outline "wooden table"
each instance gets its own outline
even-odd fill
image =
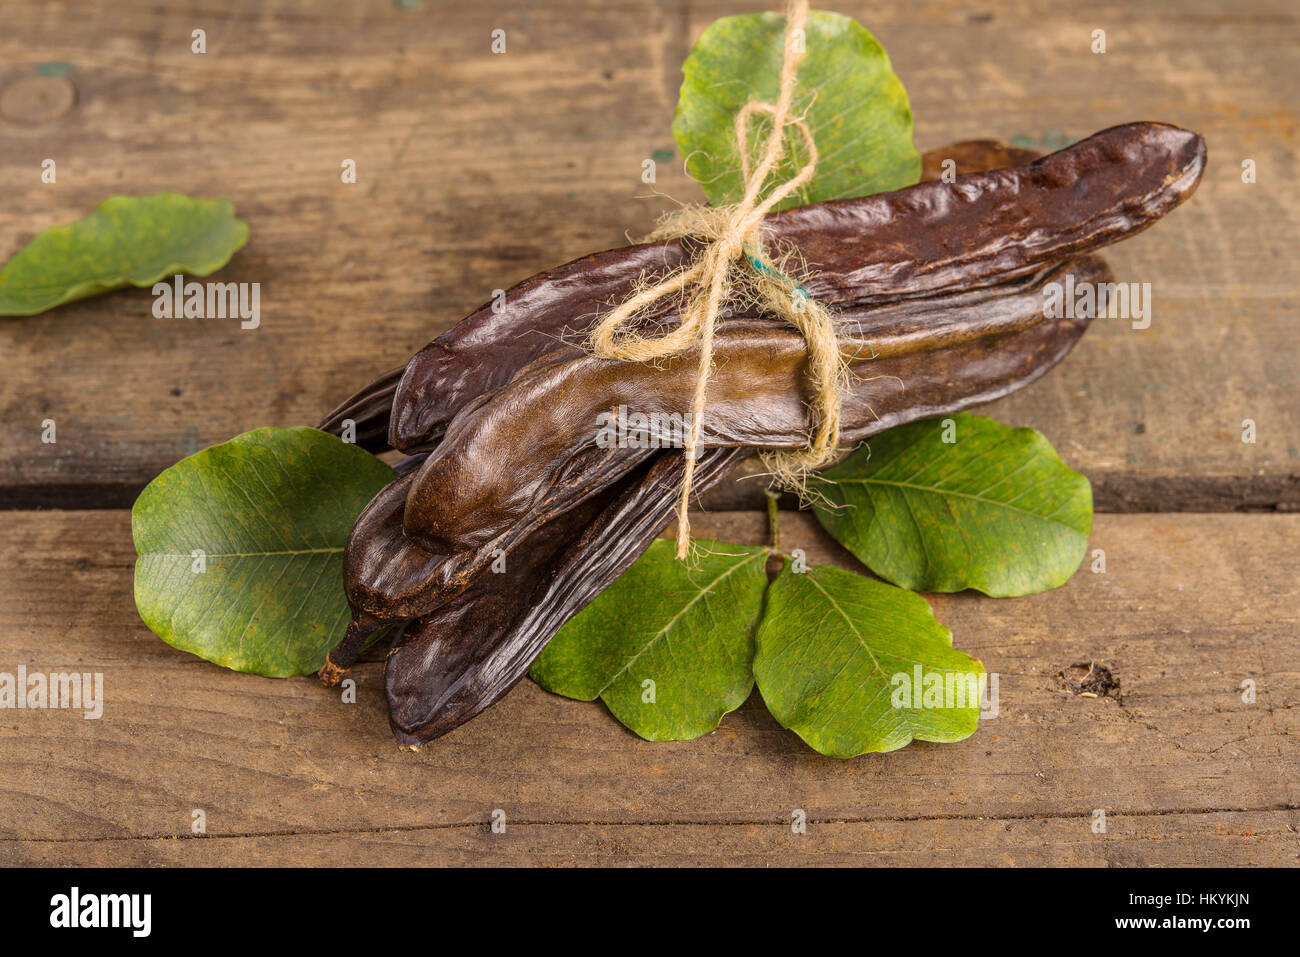
[[[642,160],[657,157],[659,193],[694,201],[669,130],[683,58],[705,25],[745,3],[423,2],[43,3],[7,0],[0,18],[0,257],[8,257],[40,229],[82,217],[105,195],[172,190],[233,199],[252,239],[216,279],[262,283],[262,325],[152,319],[148,291],[128,290],[0,326],[0,632],[0,670],[103,671],[107,702],[98,722],[64,711],[0,711],[0,864],[533,863],[1295,865],[1300,857],[1300,643],[1296,610],[1300,509],[1300,391],[1297,387],[1296,7],[1289,0],[1117,3],[1006,0],[837,4],[876,31],[910,92],[919,146],[990,135],[1044,148],[1129,119],[1162,119],[1206,134],[1211,162],[1197,197],[1156,228],[1107,254],[1120,280],[1152,282],[1156,304],[1150,329],[1099,321],[1060,369],[988,412],[1004,422],[1036,426],[1094,483],[1099,513],[1091,547],[1106,550],[1106,573],[1083,568],[1059,591],[1015,600],[936,595],[935,612],[1000,681],[1000,712],[967,741],[842,761],[816,756],[753,701],[696,742],[647,744],[624,730],[599,706],[558,699],[525,682],[495,709],[417,754],[398,752],[386,727],[378,663],[359,668],[359,702],[349,709],[310,679],[274,680],[228,672],[163,645],[134,613],[129,506],[145,482],[186,454],[254,427],[306,424],[371,375],[393,366],[469,310],[528,274],[640,233],[671,203],[641,182]],[[700,534],[758,542],[764,523],[743,494],[695,520]],[[783,535],[815,560],[856,567],[807,517],[787,515]],[[1121,679],[1121,696],[1075,697],[1057,674],[1095,660]],[[40,443],[44,418],[58,421],[58,444]],[[57,160],[57,183],[41,183],[43,159]],[[1106,29],[1107,53],[1091,53],[1092,30]],[[206,54],[191,53],[192,30],[206,30]],[[340,182],[343,160],[356,161],[357,183]],[[807,811],[807,834],[790,829],[794,809]],[[489,51],[496,28],[506,30],[507,53]],[[1242,160],[1255,160],[1258,182],[1242,183]],[[506,811],[506,833],[487,827],[496,808]],[[205,812],[206,835],[192,834],[193,811]],[[1243,444],[1243,419],[1256,422],[1257,441]]]

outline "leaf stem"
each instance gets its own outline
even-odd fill
[[[768,526],[769,534],[769,545],[772,550],[780,553],[779,522],[779,511],[778,507],[779,497],[778,493],[769,488],[765,490],[767,505]]]

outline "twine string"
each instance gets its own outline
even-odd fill
[[[805,448],[765,454],[764,459],[780,484],[802,490],[807,471],[826,463],[834,455],[839,429],[843,364],[830,313],[768,259],[760,234],[765,215],[812,178],[819,158],[813,136],[804,117],[791,115],[797,70],[806,49],[801,37],[808,14],[808,0],[792,0],[788,7],[778,96],[775,105],[751,100],[735,115],[734,128],[745,189],[739,202],[723,207],[690,206],[672,214],[648,239],[696,236],[709,242],[695,263],[643,288],[603,317],[590,335],[591,352],[603,358],[645,362],[676,355],[698,344],[700,352],[685,450],[685,467],[678,507],[677,557],[685,558],[689,544],[688,507],[713,361],[715,328],[719,310],[734,282],[747,285],[768,311],[793,325],[807,341],[808,372],[814,386],[812,413],[815,424]],[[657,337],[642,337],[628,327],[637,315],[662,298],[677,294],[688,295],[679,326]],[[763,192],[767,181],[787,152],[785,132],[789,127],[800,135],[807,157],[800,170]],[[764,115],[770,117],[771,129],[758,162],[751,167],[748,140],[750,123]]]

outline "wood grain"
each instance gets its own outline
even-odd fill
[[[1153,866],[1296,866],[1296,811],[1132,815],[1110,817],[1107,834],[1092,835],[1085,821],[1076,816],[1059,819],[935,819],[899,821],[811,821],[805,833],[796,835],[780,816],[733,824],[670,823],[666,825],[509,822],[504,833],[493,833],[487,823],[356,833],[50,842],[24,842],[21,853],[24,864],[56,866],[74,861],[92,866],[428,866],[725,866],[729,867],[810,866],[989,867],[993,866],[1124,867]]]
[[[936,614],[999,680],[999,713],[968,740],[840,761],[819,756],[773,722],[756,695],[713,734],[691,742],[647,744],[623,729],[600,706],[561,699],[525,682],[484,715],[416,754],[398,751],[387,729],[378,663],[358,667],[358,703],[349,706],[309,678],[276,680],[232,673],[165,646],[135,616],[131,595],[133,554],[126,512],[10,513],[0,532],[0,670],[103,672],[107,705],[98,721],[65,711],[0,710],[0,863],[261,864],[372,863],[1081,864],[1300,864],[1300,776],[1297,772],[1300,634],[1293,600],[1300,515],[1099,516],[1090,547],[1106,550],[1106,574],[1082,568],[1067,586],[1042,595],[1001,601],[965,594],[933,597]],[[783,546],[805,548],[810,562],[860,567],[804,514],[783,513]],[[1108,665],[1121,681],[1122,699],[1073,697],[1056,676],[1063,668],[1089,660]],[[764,540],[764,518],[754,513],[697,514],[697,533],[742,543]],[[491,834],[486,822],[496,807],[507,812],[507,833]],[[792,835],[789,815],[798,807],[808,814],[808,834]],[[206,813],[207,836],[189,833],[194,809]],[[1106,834],[1091,832],[1092,814],[1099,807],[1108,815]],[[1241,683],[1256,682],[1257,702],[1243,703]]]
[[[231,673],[163,645],[135,616],[127,506],[154,474],[191,452],[257,426],[309,424],[350,390],[398,362],[493,294],[537,271],[640,234],[675,200],[700,200],[669,134],[683,57],[713,18],[758,8],[744,0],[447,4],[286,0],[5,2],[0,50],[0,259],[44,228],[83,217],[106,195],[174,190],[233,199],[253,235],[218,280],[262,283],[262,325],[152,319],[149,290],[127,290],[25,319],[0,319],[0,507],[106,510],[6,513],[0,538],[0,671],[102,671],[108,700],[99,721],[65,711],[0,710],[0,864],[461,864],[1300,865],[1300,626],[1295,608],[1300,515],[1099,515],[1089,548],[1106,550],[1105,574],[1083,567],[1063,589],[1017,600],[937,595],[932,604],[957,641],[999,675],[999,714],[965,742],[841,761],[820,757],[770,719],[757,695],[704,739],[651,745],[626,732],[598,705],[560,700],[525,681],[492,710],[416,755],[398,751],[387,729],[378,662],[359,666],[356,705],[306,679],[278,681]],[[910,92],[919,146],[992,135],[1044,150],[1128,119],[1161,119],[1205,133],[1211,162],[1197,197],[1155,228],[1107,253],[1118,279],[1153,284],[1151,328],[1101,321],[1051,376],[986,410],[1008,424],[1036,426],[1093,482],[1099,509],[1124,512],[1300,509],[1300,400],[1295,330],[1300,203],[1290,183],[1297,160],[1294,64],[1300,14],[1287,0],[991,0],[967,8],[936,0],[884,3],[837,3],[877,33]],[[784,545],[805,548],[810,561],[859,567],[806,516],[785,513]],[[1072,697],[1056,675],[1071,665],[1096,660],[1120,678],[1122,698]],[[699,513],[696,533],[752,543],[766,536],[758,513]],[[714,508],[747,509],[760,499],[758,480],[719,489]],[[41,444],[42,419],[57,420],[58,443]],[[491,54],[491,30],[506,29],[507,53]],[[190,53],[193,29],[207,31],[207,54]],[[808,812],[807,834],[790,832],[794,808]],[[358,183],[340,182],[342,160],[357,161]],[[57,160],[57,184],[41,183],[43,159]],[[504,835],[486,826],[493,808],[507,812]],[[1093,30],[1106,29],[1108,53],[1090,52]],[[658,182],[641,183],[642,160],[654,157]],[[206,836],[190,833],[193,810],[206,812]],[[1258,183],[1240,182],[1245,158],[1256,160]],[[1257,443],[1240,441],[1245,418],[1256,421]],[[1095,809],[1107,812],[1106,833],[1091,830]]]
[[[0,39],[0,257],[12,254],[40,229],[85,216],[104,195],[172,189],[232,199],[253,230],[249,245],[215,279],[262,283],[262,327],[242,332],[234,322],[152,319],[148,290],[127,290],[0,326],[0,506],[124,507],[152,476],[188,453],[257,426],[309,424],[355,387],[395,364],[491,295],[536,271],[641,234],[672,201],[701,198],[673,151],[670,125],[682,61],[691,43],[714,17],[754,8],[746,2],[521,4],[497,0],[465,5],[233,0],[219,6],[128,0],[112,5],[9,0]],[[998,0],[967,9],[934,0],[838,5],[877,32],[910,92],[920,146],[989,135],[1050,147],[1124,120],[1164,119],[1205,133],[1211,162],[1197,197],[1152,230],[1109,254],[1119,280],[1153,284],[1152,326],[1138,332],[1119,321],[1098,323],[1066,362],[1041,382],[989,410],[1008,424],[1037,426],[1093,481],[1106,510],[1300,508],[1300,409],[1294,329],[1300,215],[1289,177],[1296,160],[1293,52],[1300,37],[1296,8],[1283,0],[1116,3]],[[642,160],[659,154],[654,188],[640,182]],[[40,443],[42,419],[57,420],[59,443]],[[57,184],[40,183],[42,159],[57,160]],[[207,30],[207,54],[190,53],[193,29]],[[507,53],[490,53],[490,32],[506,29]],[[1090,52],[1092,30],[1107,30],[1108,53]],[[359,182],[342,184],[339,164],[354,158]],[[1241,183],[1242,159],[1257,161],[1258,183]],[[1257,422],[1257,443],[1240,441],[1245,418]]]

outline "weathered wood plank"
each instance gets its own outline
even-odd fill
[[[72,72],[45,82],[76,86],[76,107],[39,125],[0,118],[0,179],[10,186],[0,213],[0,256],[8,256],[41,228],[82,217],[107,193],[170,190],[230,197],[253,228],[250,243],[217,279],[261,282],[262,325],[242,332],[234,322],[154,321],[148,291],[126,291],[38,318],[0,321],[0,415],[7,427],[0,448],[0,485],[25,487],[39,500],[96,502],[76,489],[103,483],[120,499],[175,458],[253,426],[313,423],[338,399],[504,288],[541,268],[623,241],[624,229],[644,230],[663,205],[641,181],[641,161],[673,146],[669,124],[685,42],[680,12],[671,5],[614,6],[591,2],[544,13],[501,0],[467,6],[287,2],[273,5],[245,0],[198,12],[183,5],[74,3],[59,11],[37,3],[7,4],[0,42],[0,88],[31,79],[42,61],[70,63]],[[32,445],[26,426],[50,416],[60,424],[57,446]],[[40,183],[41,159],[58,161],[58,184]],[[349,157],[357,163],[357,184],[342,184],[340,163]],[[207,29],[207,54],[190,53],[194,28]],[[492,55],[490,33],[507,30],[507,53]]]
[[[566,701],[525,683],[481,717],[415,755],[398,751],[387,730],[378,663],[358,667],[358,704],[346,705],[311,679],[274,680],[230,673],[163,645],[137,620],[131,598],[133,555],[126,512],[9,513],[0,531],[0,670],[102,671],[107,704],[99,721],[56,711],[0,711],[0,862],[543,862],[944,863],[1297,863],[1300,790],[1297,755],[1300,639],[1294,593],[1300,515],[1099,516],[1091,547],[1106,549],[1106,574],[1083,568],[1067,586],[1044,595],[1001,601],[966,595],[934,597],[935,613],[999,680],[999,715],[960,745],[924,745],[843,762],[819,756],[777,725],[754,697],[716,732],[693,742],[649,744],[624,731],[599,705]],[[1072,697],[1055,676],[1068,665],[1094,660],[1110,667],[1122,682],[1123,699]],[[856,566],[807,516],[785,513],[782,544],[806,549],[810,561]],[[764,539],[761,515],[697,514],[695,532],[735,542]],[[186,840],[193,810],[204,810],[211,840]],[[494,807],[518,824],[502,836],[483,831]],[[797,840],[787,826],[793,808],[808,811],[810,832]],[[1107,812],[1108,833],[1095,836],[1088,827],[1095,808]],[[1241,683],[1256,682],[1257,703],[1242,702]]]
[[[1092,834],[1088,819],[951,819],[810,822],[805,834],[795,834],[781,815],[731,825],[676,823],[664,825],[507,822],[505,833],[492,833],[487,823],[393,831],[216,838],[155,838],[136,840],[20,842],[13,863],[59,866],[73,860],[85,866],[460,866],[898,866],[927,867],[1052,866],[1057,867],[1296,866],[1299,860],[1296,810],[1165,815],[1110,816],[1106,834]]]
[[[84,216],[105,194],[173,189],[232,198],[252,227],[252,241],[217,278],[262,283],[262,327],[242,332],[232,322],[152,319],[148,291],[128,291],[0,325],[0,505],[124,506],[150,477],[188,452],[257,426],[311,423],[346,392],[396,363],[470,309],[530,273],[641,233],[669,203],[640,181],[642,160],[673,146],[669,129],[682,57],[714,16],[754,8],[750,3],[573,3],[543,8],[492,0],[465,6],[236,1],[202,10],[132,0],[112,6],[11,1],[0,40],[0,177],[8,186],[0,213],[0,256],[8,256],[40,228]],[[1299,198],[1282,184],[1296,157],[1293,53],[1300,31],[1295,5],[1280,0],[1114,3],[997,0],[964,11],[934,0],[904,4],[840,4],[877,31],[909,89],[922,146],[973,136],[1026,137],[1041,146],[1134,118],[1164,119],[1200,130],[1208,137],[1211,163],[1198,196],[1155,229],[1116,248],[1110,257],[1119,280],[1151,283],[1155,304],[1150,329],[1102,321],[1053,375],[991,410],[1005,422],[1038,426],[1096,485],[1102,509],[1300,507],[1300,409],[1294,332]],[[675,158],[658,162],[657,190],[683,201],[700,197]],[[40,183],[41,159],[58,161],[58,184]],[[40,422],[58,421],[59,443],[40,444]],[[339,182],[342,159],[357,160],[359,183]],[[189,52],[194,28],[208,30],[208,54]],[[490,53],[490,30],[507,30],[507,54]],[[1108,53],[1090,53],[1091,30],[1107,29]],[[1241,183],[1240,161],[1255,159],[1260,182]],[[41,63],[69,64],[67,76],[36,76]],[[1258,442],[1242,444],[1241,421],[1256,421]]]

